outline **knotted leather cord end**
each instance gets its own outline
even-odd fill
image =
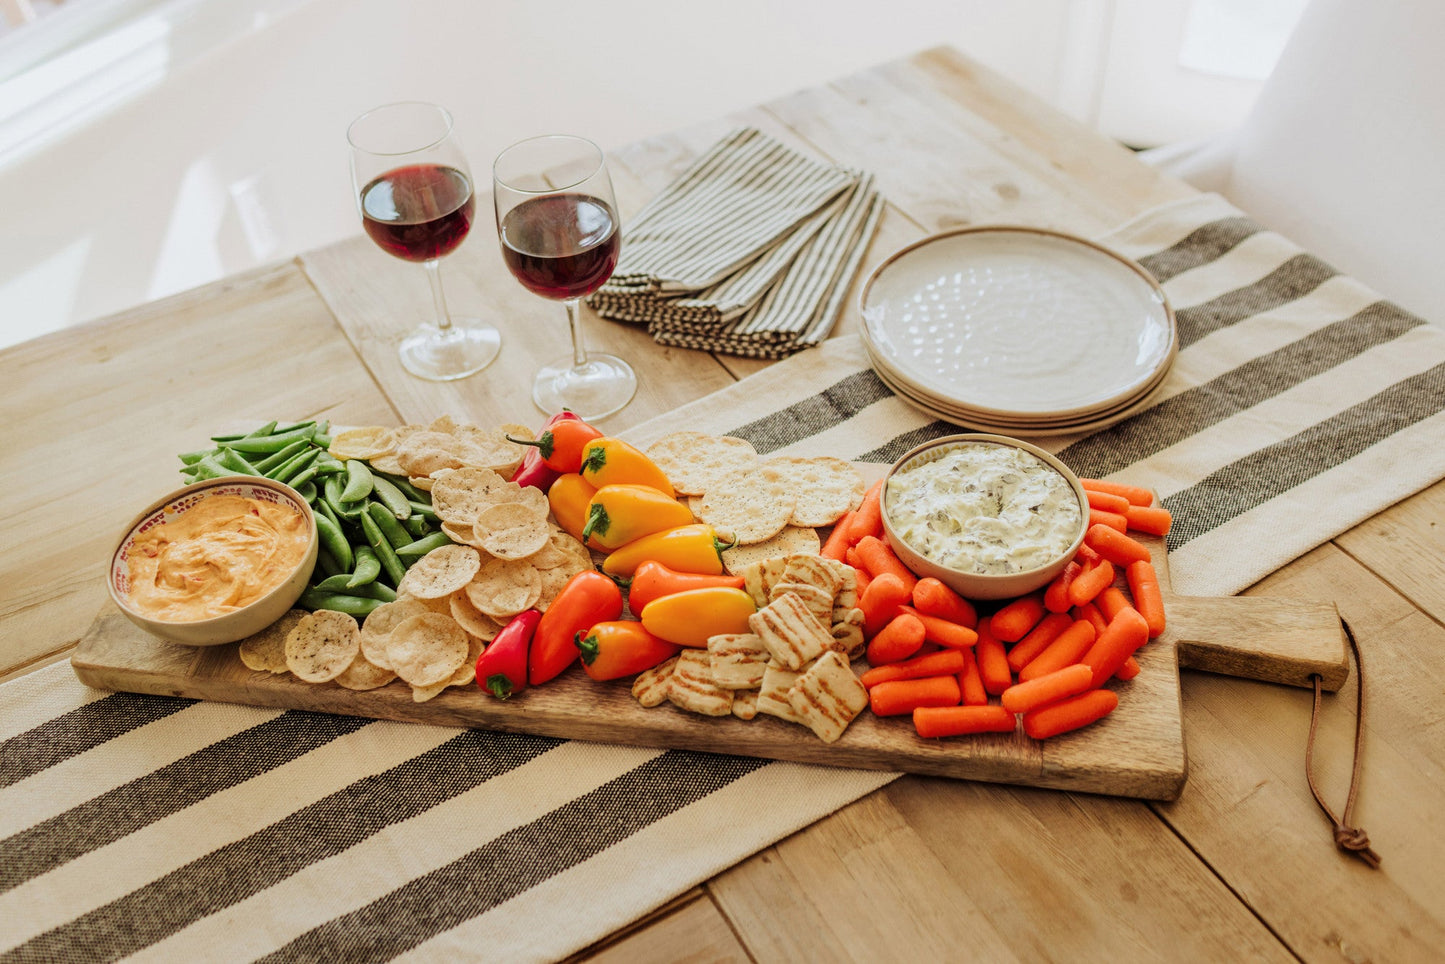
[[[1308,783],[1317,804],[1332,823],[1335,845],[1344,853],[1355,856],[1372,868],[1378,869],[1382,859],[1371,847],[1367,834],[1361,829],[1350,825],[1359,782],[1365,705],[1364,671],[1358,644],[1347,622],[1341,618],[1341,623],[1355,660],[1357,669],[1357,708],[1352,769],[1347,799],[1342,817],[1337,817],[1323,799],[1313,775],[1312,761],[1317,728],[1322,699],[1321,676],[1314,673],[1311,677],[1314,687],[1314,699],[1306,751],[1306,774]]]

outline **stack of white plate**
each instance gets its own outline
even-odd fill
[[[1086,239],[1040,229],[1012,226],[968,228],[933,235],[896,252],[873,271],[861,292],[862,338],[878,376],[902,398],[929,415],[967,428],[1007,435],[1057,435],[1100,430],[1147,407],[1159,391],[1178,351],[1175,316],[1160,285],[1139,265]]]

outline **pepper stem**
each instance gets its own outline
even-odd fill
[[[589,517],[582,531],[582,540],[585,544],[595,530],[601,535],[605,535],[611,523],[605,507],[599,504],[589,506]]]
[[[486,679],[486,687],[497,699],[507,700],[514,692],[514,686],[511,680],[504,674],[493,674]]]
[[[504,436],[507,440],[516,444],[537,447],[544,459],[551,458],[555,447],[555,439],[552,432],[546,431],[536,440],[526,440],[515,438],[509,435]]]
[[[600,647],[597,640],[594,636],[583,637],[583,633],[579,630],[574,637],[574,644],[580,652],[581,661],[586,665],[590,666],[594,663],[600,652]]]

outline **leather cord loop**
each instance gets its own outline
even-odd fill
[[[1364,669],[1358,644],[1347,622],[1342,619],[1341,623],[1355,660],[1357,671],[1357,705],[1352,770],[1346,803],[1342,814],[1338,817],[1324,800],[1313,775],[1313,755],[1322,700],[1321,678],[1318,674],[1311,676],[1314,686],[1314,700],[1306,752],[1306,774],[1310,789],[1318,805],[1334,826],[1333,834],[1336,845],[1342,852],[1355,856],[1373,868],[1380,867],[1381,858],[1371,847],[1367,834],[1360,828],[1351,826],[1360,777],[1364,719],[1366,706]]]

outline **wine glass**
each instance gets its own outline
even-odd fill
[[[521,141],[499,154],[493,167],[495,213],[502,256],[512,274],[530,291],[565,304],[572,341],[572,355],[541,368],[533,383],[533,401],[546,413],[568,409],[585,419],[596,419],[620,411],[636,393],[637,377],[629,363],[613,355],[587,352],[579,320],[579,300],[600,288],[614,272],[620,248],[619,226],[611,182],[601,149],[588,139],[566,135],[546,135]]]
[[[469,318],[455,325],[448,312],[439,271],[439,260],[460,245],[472,225],[475,203],[472,181],[464,155],[454,134],[451,113],[436,105],[422,102],[401,102],[378,107],[360,116],[348,128],[353,183],[365,232],[389,255],[425,265],[435,304],[435,323],[424,323],[402,340],[399,351],[403,366],[414,375],[431,380],[452,380],[478,372],[496,359],[502,340],[496,328]]]

